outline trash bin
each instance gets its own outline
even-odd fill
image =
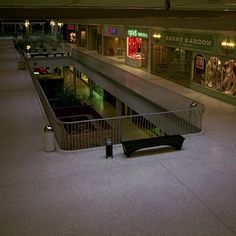
[[[45,143],[45,152],[51,152],[55,151],[55,137],[53,128],[49,125],[45,127],[44,130],[44,137],[45,135],[44,139],[45,137],[44,143],[45,141],[44,145]]]
[[[113,144],[111,140],[112,139],[108,139],[106,142],[106,158],[113,158]]]

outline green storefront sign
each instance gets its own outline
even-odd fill
[[[208,51],[212,51],[215,45],[214,39],[212,35],[195,34],[191,33],[185,33],[171,32],[165,31],[167,32],[162,32],[162,37],[161,39],[165,45],[168,45],[176,47],[190,48],[192,49]]]
[[[148,38],[148,34],[145,30],[133,29],[128,29],[127,34],[129,37],[135,37],[144,38]]]

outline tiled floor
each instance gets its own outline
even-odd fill
[[[0,39],[0,169],[0,235],[7,236],[30,236],[34,235],[51,236],[65,235],[86,236],[183,236],[231,236],[236,235],[236,124],[236,107],[224,103],[182,87],[165,80],[157,79],[150,75],[144,78],[173,89],[206,105],[203,123],[204,133],[197,135],[187,135],[182,151],[163,150],[148,152],[141,151],[136,154],[137,158],[126,159],[123,153],[121,145],[114,146],[114,159],[105,159],[105,147],[93,149],[69,152],[44,152],[44,140],[43,129],[47,122],[27,71],[18,70],[18,56],[10,41]],[[121,65],[134,73],[144,73],[143,71],[135,70]]]

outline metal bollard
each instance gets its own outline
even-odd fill
[[[108,139],[106,142],[106,158],[113,158],[113,144],[111,140],[112,139]]]
[[[191,123],[191,124],[195,125],[196,121],[196,118],[195,109],[193,109],[197,107],[197,104],[194,100],[189,106],[189,110],[190,108],[189,113],[189,120]]]
[[[55,138],[54,131],[52,127],[48,125],[48,127],[47,125],[44,129],[44,137],[45,135],[44,139],[45,138],[44,142],[45,146],[45,152],[51,152],[55,151]]]
[[[197,107],[197,104],[194,100],[190,105],[189,107],[190,109],[193,108]]]

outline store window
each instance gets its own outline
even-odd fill
[[[208,62],[207,64],[207,68],[206,81],[205,80],[206,86],[208,86],[210,88],[214,88],[219,90],[221,87],[221,78],[222,68],[221,61],[216,57],[211,57]]]
[[[76,42],[76,38],[75,25],[69,25],[67,26],[68,34],[69,43],[75,43]]]
[[[127,40],[127,56],[133,59],[141,59],[141,54],[142,42],[142,38],[134,37],[128,37]]]
[[[76,41],[76,33],[74,32],[70,32],[69,37],[69,42],[71,43],[75,43]]]
[[[171,80],[188,87],[190,86],[191,72],[192,52],[184,49],[178,48],[167,47],[163,45],[153,45],[152,50],[152,72],[156,74]]]
[[[223,76],[222,85],[222,89],[224,93],[229,95],[236,96],[236,60],[232,59],[231,59],[227,61],[226,61],[223,66]]]
[[[200,55],[197,55],[194,60],[194,68],[193,81],[196,83],[200,84],[204,84],[205,82],[205,74],[206,64],[204,56]]]
[[[104,37],[105,51],[105,55],[110,56],[114,56],[118,58],[122,58],[124,57],[124,53],[125,44],[125,40],[121,38],[115,37]]]
[[[233,59],[229,59],[224,62],[221,61],[220,58],[214,56],[209,59],[205,66],[205,59],[202,55],[197,55],[194,62],[195,62],[193,82],[197,83],[206,88],[223,93],[230,96],[236,96],[236,60]]]

